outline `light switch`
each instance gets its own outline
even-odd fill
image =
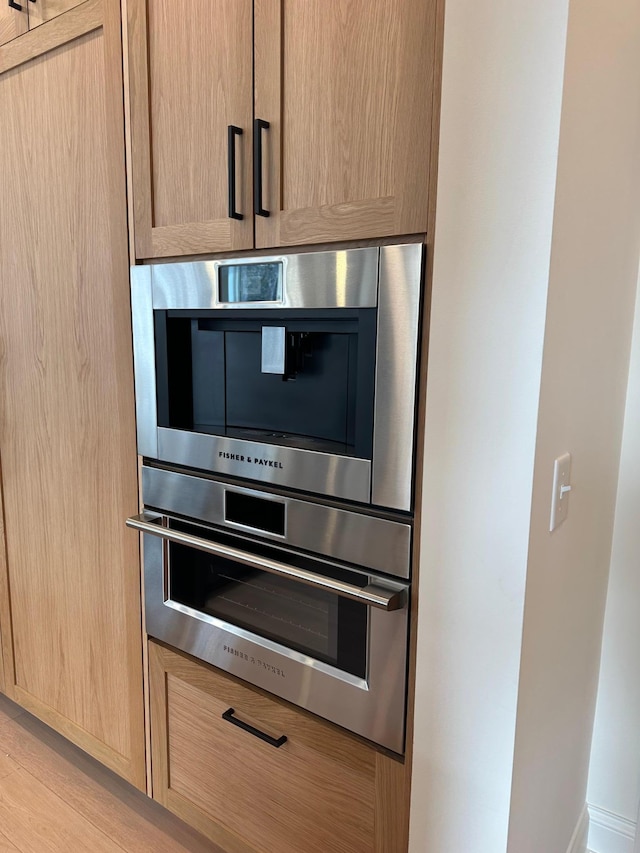
[[[556,459],[554,463],[554,470],[552,496],[551,505],[550,532],[560,525],[567,517],[570,491],[571,455],[566,453]]]

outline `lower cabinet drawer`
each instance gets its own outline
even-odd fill
[[[156,799],[230,853],[400,853],[406,849],[404,812],[407,802],[403,764],[380,753],[343,732],[247,686],[233,678],[155,643],[149,642],[153,795]]]

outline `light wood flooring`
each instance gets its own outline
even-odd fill
[[[224,853],[220,849],[192,830],[175,817],[0,694],[0,853],[164,853]]]

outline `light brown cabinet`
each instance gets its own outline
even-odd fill
[[[0,122],[0,234],[0,445],[7,565],[0,559],[0,617],[6,694],[135,784],[145,785],[138,541],[124,526],[124,519],[138,508],[130,322],[120,47],[119,0],[90,0],[24,39],[17,39],[0,49],[0,113],[12,120]]]
[[[13,0],[13,6],[3,0],[3,4],[0,8],[0,46],[31,30],[86,1],[87,0]]]
[[[28,17],[20,3],[21,8],[12,7],[5,3],[0,6],[0,46],[9,42],[18,36],[28,31]]]
[[[253,244],[253,227],[251,185],[252,55],[252,0],[193,0],[186,6],[171,0],[131,0],[128,4],[129,58],[136,253],[138,257],[157,257],[250,248]],[[236,157],[236,189],[234,207],[242,219],[229,217],[228,167],[230,157]],[[233,136],[230,152],[228,127],[241,128],[242,136]]]
[[[119,0],[19,0],[24,9],[0,11],[0,113],[12,119],[0,124],[0,234],[0,452],[4,503],[0,526],[0,690],[139,787],[145,784],[138,537],[122,523],[138,509],[129,298]],[[304,0],[194,0],[186,6],[167,0],[126,0],[135,257],[143,259],[405,235],[426,232],[433,85],[434,0]],[[150,643],[154,797],[233,853],[389,852],[406,850],[408,795],[405,765],[348,734],[197,662]],[[238,718],[288,740],[279,750],[222,718],[233,707]]]
[[[186,10],[167,0],[127,0],[129,39],[129,88],[131,108],[132,177],[136,255],[142,258],[298,245],[426,232],[432,107],[435,0],[338,0],[329,4],[320,0],[290,3],[279,0],[194,0]],[[235,204],[244,219],[230,217],[230,171],[236,178]],[[228,146],[228,126],[236,126],[243,132]],[[235,150],[235,169],[229,171],[229,160]]]
[[[8,658],[5,664],[5,657],[10,650],[11,646],[3,642],[3,629],[2,631],[3,620],[7,618],[6,609],[2,603],[9,600],[7,565],[6,564],[6,544],[4,520],[4,503],[2,491],[2,473],[0,464],[0,693],[7,693],[7,683],[5,674],[5,670],[11,667],[12,660]]]
[[[345,733],[208,666],[152,642],[149,647],[153,786],[154,797],[230,853],[396,853],[406,849],[406,810],[404,765]],[[247,724],[271,739],[268,743],[246,729]],[[287,741],[275,747],[284,735]],[[245,727],[232,724],[229,717]]]
[[[84,0],[24,0],[25,4],[28,8],[29,28],[31,30],[86,1]]]
[[[256,247],[283,246],[426,232],[427,224],[428,180],[433,80],[432,76],[435,3],[430,0],[356,0],[289,2],[282,0],[255,0],[256,74],[255,115],[271,124],[265,135],[265,160],[263,170],[268,217],[256,216]]]

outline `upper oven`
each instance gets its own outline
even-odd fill
[[[132,267],[132,292],[138,447],[139,454],[151,459],[276,486],[404,511],[411,511],[420,291],[423,248],[419,243],[315,253]]]

